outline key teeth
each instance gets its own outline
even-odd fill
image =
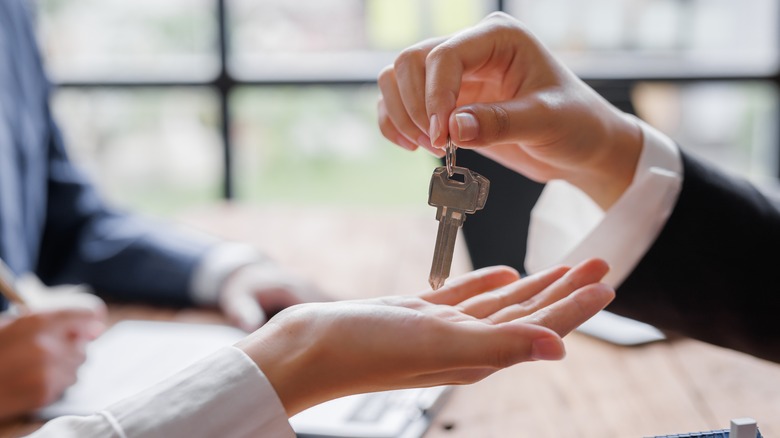
[[[437,290],[442,287],[444,283],[444,279],[437,279],[431,278],[430,277],[429,282],[430,285],[433,291]]]

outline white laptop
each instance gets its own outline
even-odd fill
[[[66,392],[60,400],[38,412],[39,418],[48,419],[68,414],[88,415],[124,398],[131,396],[173,374],[225,345],[230,345],[247,335],[242,330],[227,326],[150,321],[122,321],[113,326],[99,338],[88,346],[88,359],[79,371],[78,382]],[[420,438],[429,427],[433,416],[442,405],[451,388],[441,387],[400,390],[356,395],[333,400],[313,407],[291,418],[291,424],[299,437],[322,438]]]

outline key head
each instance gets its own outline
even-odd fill
[[[438,207],[439,212],[444,207],[450,210],[472,213],[484,208],[489,190],[489,180],[483,176],[464,167],[452,167],[453,176],[449,177],[446,167],[442,166],[434,169],[429,188],[429,205]]]

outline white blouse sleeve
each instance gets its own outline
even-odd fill
[[[665,135],[633,116],[625,116],[634,118],[643,131],[643,147],[633,181],[621,198],[605,213],[586,195],[578,189],[563,181],[552,181],[547,184],[531,213],[525,267],[529,273],[537,272],[549,266],[557,264],[573,265],[589,257],[601,257],[609,263],[610,271],[603,281],[614,287],[619,286],[650,247],[673,210],[682,185],[682,162],[677,145]]]
[[[60,417],[49,422],[29,437],[86,438],[147,438],[156,437],[179,438],[200,436],[234,438],[253,437],[294,438],[295,434],[290,425],[285,411],[273,387],[255,363],[236,347],[225,347],[173,376],[137,395],[117,403],[96,414],[84,417],[74,416]]]

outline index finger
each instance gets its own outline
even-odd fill
[[[426,108],[425,100],[426,96],[426,68],[427,58],[431,50],[441,43],[441,37],[420,42],[402,51],[395,60],[392,70],[397,84],[397,91],[387,86],[383,86],[383,91],[389,99],[397,94],[400,101],[411,122],[424,133],[429,134],[430,120]],[[383,72],[383,77],[389,76],[388,72]],[[382,83],[388,81],[383,79]]]
[[[435,138],[431,138],[432,146],[443,147],[449,134],[449,116],[456,107],[464,76],[482,69],[495,69],[488,79],[498,81],[508,88],[515,88],[523,81],[522,69],[509,68],[523,63],[524,51],[518,49],[532,46],[518,41],[522,36],[528,36],[530,42],[530,34],[524,31],[519,21],[503,13],[493,13],[484,19],[477,25],[459,33],[431,50],[426,60],[426,82],[425,95],[426,109],[430,119],[438,121],[439,126],[429,130],[440,134]],[[510,78],[509,71],[518,76]]]
[[[608,305],[615,297],[615,290],[602,283],[588,285],[579,289],[570,295],[528,316],[518,319],[523,322],[542,326],[552,330],[562,337],[582,324]]]
[[[479,269],[457,277],[438,290],[425,292],[419,295],[421,298],[434,304],[456,305],[471,297],[507,285],[521,278],[518,272],[512,268],[507,266],[494,266]]]

